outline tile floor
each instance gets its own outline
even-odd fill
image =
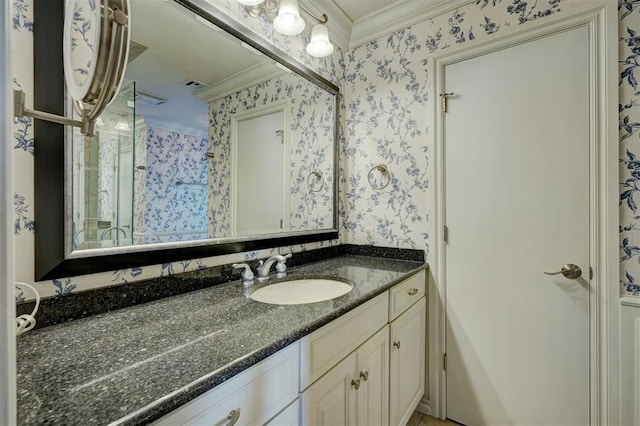
[[[426,415],[423,414],[417,411],[415,411],[409,420],[406,426],[459,426],[459,424],[451,421],[443,420]]]

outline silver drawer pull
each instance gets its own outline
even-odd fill
[[[398,349],[400,349],[401,345],[401,342],[399,341],[397,341],[393,343],[393,346],[397,348]]]
[[[363,381],[367,381],[368,379],[368,375],[369,375],[368,371],[361,371],[360,374],[360,379],[361,377]]]
[[[240,414],[240,407],[229,412],[227,418],[229,421],[227,425],[228,426],[234,426],[237,422],[239,420]]]
[[[412,296],[417,294],[419,290],[417,288],[413,288],[409,290],[408,294]]]
[[[358,390],[360,386],[361,381],[359,380],[361,379],[352,379],[351,384],[356,390]]]

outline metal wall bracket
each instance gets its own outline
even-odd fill
[[[14,117],[21,117],[26,116],[56,123],[80,128],[82,134],[86,136],[94,136],[97,117],[101,114],[117,93],[126,68],[129,45],[129,0],[106,0],[102,0],[103,2],[101,18],[106,29],[100,33],[99,47],[95,76],[87,93],[83,99],[74,99],[74,105],[75,109],[81,117],[79,121],[67,117],[31,109],[25,107],[25,93],[20,90],[14,90]]]

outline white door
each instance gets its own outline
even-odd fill
[[[234,174],[235,179],[232,187],[234,203],[233,213],[235,224],[236,235],[248,235],[281,232],[285,225],[285,181],[289,168],[285,163],[286,156],[284,138],[284,111],[280,111],[242,120],[236,123]]]
[[[589,33],[587,27],[579,27],[445,66],[444,73],[446,92],[452,92],[445,117],[445,221],[448,231],[445,253],[446,307],[446,412],[448,418],[467,425],[589,425],[590,392],[589,295],[589,192],[590,90]],[[542,273],[559,271],[563,264],[577,264],[583,271],[579,280]]]

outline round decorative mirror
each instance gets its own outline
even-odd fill
[[[119,89],[123,79],[129,51],[130,37],[129,25],[130,17],[129,0],[68,0],[66,9],[63,46],[65,80],[69,93],[75,101],[73,105],[82,118],[82,134],[93,134],[96,119],[112,100]]]

